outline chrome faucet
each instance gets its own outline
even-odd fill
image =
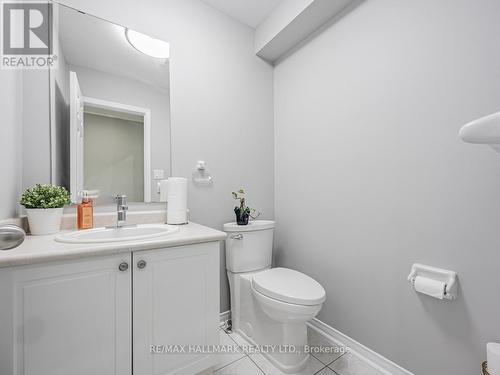
[[[118,194],[120,195],[116,195],[115,199],[117,203],[117,225],[116,225],[118,228],[123,227],[126,223],[127,216],[126,211],[127,213],[128,207],[126,201],[126,195],[122,195]]]

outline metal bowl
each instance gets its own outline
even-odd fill
[[[26,234],[23,229],[15,225],[4,225],[0,227],[0,250],[7,250],[15,248],[22,244],[24,242]]]

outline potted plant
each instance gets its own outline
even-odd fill
[[[234,211],[236,216],[236,221],[238,225],[247,225],[250,217],[255,220],[261,213],[256,213],[255,209],[251,209],[251,208],[245,205],[245,193],[243,189],[241,189],[236,192],[232,192],[232,195],[235,200],[239,200],[239,206],[234,207]]]
[[[31,235],[38,235],[53,234],[58,232],[60,228],[63,210],[64,205],[70,204],[70,195],[64,187],[51,185],[44,185],[38,184],[33,187],[27,189],[23,194],[20,203],[26,208]]]

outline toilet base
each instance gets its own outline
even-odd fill
[[[309,354],[304,352],[304,347],[307,343],[307,331],[306,320],[296,319],[290,319],[285,321],[272,319],[263,309],[252,289],[252,276],[257,273],[234,274],[228,271],[231,297],[231,311],[233,330],[238,333],[252,345],[255,349],[260,351],[275,367],[286,373],[296,373],[304,368],[309,358]]]
[[[302,353],[301,354],[295,353],[291,353],[285,354],[275,353],[268,351],[261,351],[260,353],[267,359],[276,367],[283,372],[289,374],[293,374],[299,372],[306,367],[310,354]],[[242,337],[251,345],[256,348],[263,346],[258,344],[251,338],[247,336],[243,330],[239,329],[235,329],[234,332],[238,333]],[[307,342],[307,335],[306,340]]]

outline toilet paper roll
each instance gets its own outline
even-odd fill
[[[178,177],[172,177],[168,179],[167,199],[168,203],[167,210],[167,224],[183,224],[187,223],[187,179]]]
[[[487,362],[488,372],[492,375],[500,375],[500,343],[487,343]]]
[[[443,299],[445,294],[445,289],[446,285],[444,282],[424,277],[420,276],[416,276],[413,284],[416,291],[438,299]]]

